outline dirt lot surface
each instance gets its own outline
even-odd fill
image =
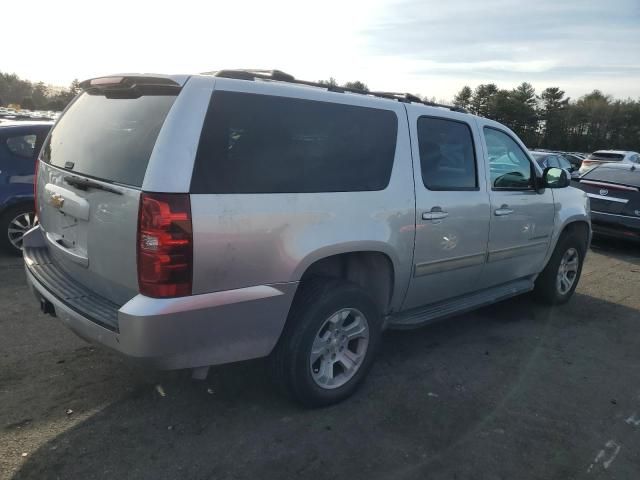
[[[84,343],[51,317],[42,315],[26,286],[20,260],[0,256],[0,478],[37,479],[285,479],[289,478],[446,479],[640,479],[640,247],[606,241],[595,244],[587,260],[577,293],[570,303],[558,308],[542,308],[524,296],[415,331],[386,333],[381,354],[362,390],[342,405],[314,411],[303,410],[277,394],[268,380],[263,362],[258,361],[214,368],[205,382],[193,382],[185,372],[154,372],[129,364],[111,352]]]

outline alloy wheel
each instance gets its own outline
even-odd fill
[[[331,315],[322,325],[315,337],[310,354],[310,365],[312,377],[315,383],[322,388],[327,389],[337,388],[347,383],[357,372],[361,366],[365,357],[369,343],[369,327],[367,319],[362,312],[353,308],[345,308]]]

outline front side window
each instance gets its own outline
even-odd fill
[[[485,127],[484,132],[487,148],[490,167],[490,175],[492,188],[497,189],[524,190],[533,188],[532,166],[527,156],[520,146],[507,134],[499,130],[493,128]]]
[[[210,106],[203,126],[191,184],[191,192],[224,194],[245,193],[297,193],[384,190],[389,182],[395,154],[397,134],[397,115],[392,111],[334,103],[236,92],[217,91],[212,94]]]
[[[439,118],[422,117],[418,118],[418,138],[422,177],[425,187],[431,190],[475,190],[477,186],[476,162],[474,145],[470,128],[466,123]]]
[[[34,134],[27,134],[29,135],[24,135],[9,137],[6,140],[7,147],[13,154],[26,159],[31,159],[35,158],[35,149],[37,140],[37,136]]]

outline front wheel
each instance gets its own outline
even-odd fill
[[[586,252],[586,241],[574,233],[563,234],[559,240],[553,253],[547,265],[535,282],[534,294],[536,298],[543,303],[551,305],[565,304],[572,296],[579,281]]]
[[[314,279],[300,287],[288,318],[285,330],[271,357],[273,373],[277,381],[291,397],[306,406],[313,407],[323,406],[339,402],[352,394],[366,375],[373,361],[381,337],[381,317],[374,302],[364,290],[352,283],[334,279]]]

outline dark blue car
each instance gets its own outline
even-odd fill
[[[22,245],[22,235],[36,223],[35,215],[33,190],[35,159],[45,139],[54,122],[13,122],[11,123],[0,123],[0,246],[3,250],[14,253],[20,253]]]

